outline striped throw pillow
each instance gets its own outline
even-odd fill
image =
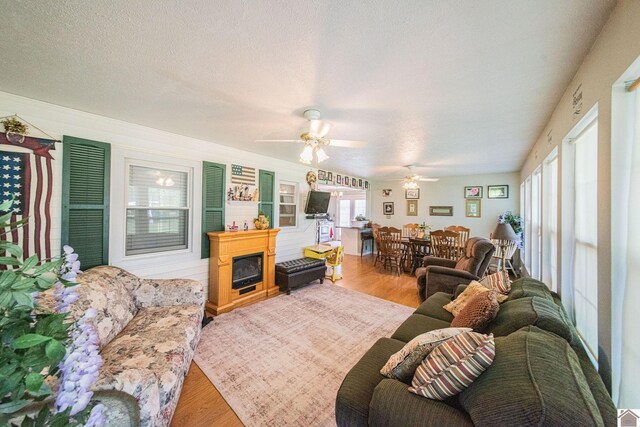
[[[511,288],[511,281],[507,271],[503,270],[486,276],[479,281],[484,286],[490,289],[494,289],[502,294],[506,294],[510,292]]]
[[[437,400],[442,400],[459,393],[466,388],[492,364],[495,354],[495,344],[493,334],[485,335],[473,332],[466,332],[455,336],[434,349],[417,368],[409,391],[418,395]]]

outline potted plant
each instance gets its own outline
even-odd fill
[[[28,131],[28,126],[19,120],[14,117],[8,117],[1,121],[0,122],[3,125],[7,140],[13,143],[22,143]]]

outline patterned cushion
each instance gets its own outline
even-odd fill
[[[113,389],[123,391],[133,396],[139,401],[141,426],[165,426],[169,424],[179,396],[185,373],[187,372],[200,336],[200,324],[203,313],[197,305],[187,306],[175,306],[143,308],[138,313],[118,336],[105,346],[102,352],[103,363],[98,380],[94,386],[95,390],[104,389]]]
[[[480,280],[480,284],[490,289],[495,289],[499,292],[503,294],[507,294],[511,289],[511,282],[507,271],[503,270],[490,275],[486,276]]]
[[[447,304],[443,306],[444,309],[450,312],[455,316],[457,316],[464,306],[470,302],[477,294],[490,291],[489,289],[476,281],[472,281],[462,293],[454,300]]]
[[[394,378],[407,383],[410,383],[416,369],[419,365],[430,352],[439,345],[450,338],[463,332],[470,332],[471,328],[444,328],[421,334],[410,341],[399,351],[392,355],[384,366],[380,371],[381,374],[389,378]]]
[[[88,308],[93,308],[97,311],[97,315],[92,321],[98,335],[101,349],[106,345],[117,335],[121,332],[137,312],[134,298],[127,286],[139,286],[140,279],[120,268],[108,266],[100,266],[88,270],[78,276],[77,282],[81,284],[76,288],[79,296],[78,301],[70,306],[73,317],[78,318],[84,314]]]
[[[437,400],[444,400],[459,393],[466,388],[490,366],[495,356],[495,345],[493,335],[484,335],[473,332],[466,332],[455,336],[434,349],[420,365],[417,369],[409,391],[422,396]]]
[[[477,332],[482,332],[487,326],[497,315],[500,307],[497,297],[497,291],[491,290],[488,292],[483,292],[476,295],[460,312],[451,323],[452,327],[466,327],[471,328]]]

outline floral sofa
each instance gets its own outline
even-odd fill
[[[93,387],[99,395],[108,390],[125,397],[119,405],[111,405],[106,400],[108,418],[107,426],[120,426],[132,424],[152,427],[169,425],[179,397],[183,381],[187,373],[200,337],[205,298],[202,284],[198,281],[179,279],[165,280],[141,279],[119,268],[108,266],[99,266],[91,269],[78,276],[78,301],[71,306],[74,317],[80,317],[90,306],[98,312],[93,322],[98,334],[103,362],[99,377]],[[129,396],[133,397],[138,404],[131,406]],[[129,408],[128,415],[122,412],[125,407]]]

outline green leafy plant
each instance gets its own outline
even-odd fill
[[[514,213],[510,211],[507,211],[498,217],[498,223],[508,223],[512,227],[514,231],[519,237],[518,246],[520,248],[522,248],[523,242],[523,220],[521,216]]]
[[[96,378],[81,377],[87,369],[98,372],[95,368],[102,360],[81,360],[86,366],[71,365],[78,362],[76,355],[83,351],[88,357],[99,357],[96,350],[78,345],[84,341],[91,345],[98,341],[90,325],[86,324],[84,317],[74,323],[68,316],[68,306],[78,298],[73,288],[77,285],[74,280],[79,269],[79,261],[71,248],[66,247],[64,256],[59,259],[41,261],[36,254],[23,261],[23,248],[6,240],[0,241],[0,425],[41,426],[74,426],[78,425],[95,426],[104,422],[101,405],[88,405],[92,393],[87,389]],[[25,221],[10,223],[13,200],[0,204],[0,229],[21,227]],[[38,304],[40,293],[51,288],[55,289],[56,310],[47,310]],[[82,396],[84,405],[70,405],[70,400],[78,400]],[[63,378],[67,392],[56,386]],[[31,412],[25,411],[32,407],[37,409]],[[76,394],[71,397],[68,390]]]

